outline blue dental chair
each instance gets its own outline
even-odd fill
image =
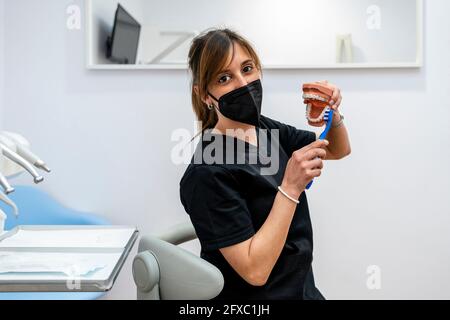
[[[107,220],[89,213],[81,212],[65,207],[42,190],[32,186],[14,186],[16,191],[10,194],[9,198],[15,202],[19,210],[19,218],[15,217],[12,209],[4,203],[0,201],[0,208],[6,213],[7,217],[5,225],[5,230],[10,230],[19,225],[107,225],[111,224]],[[54,292],[49,293],[45,292],[20,292],[4,293],[0,292],[0,300],[92,300],[101,298],[106,293],[98,292]]]

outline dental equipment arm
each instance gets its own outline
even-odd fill
[[[21,166],[26,170],[34,177],[34,181],[36,184],[42,182],[44,179],[32,166],[30,163],[18,154],[14,152],[10,149],[4,145],[0,143],[0,145],[1,153],[8,158],[14,162]]]
[[[9,183],[4,175],[0,172],[0,184],[2,187],[5,193],[8,194],[14,192],[15,190]]]
[[[51,172],[51,169],[47,166],[45,162],[36,155],[26,146],[22,145],[18,139],[12,134],[8,132],[4,132],[1,134],[5,137],[6,137],[12,141],[16,146],[17,153],[31,163],[36,167],[45,171],[49,173]]]
[[[18,217],[19,211],[16,205],[7,195],[10,193],[14,192],[14,189],[9,183],[7,179],[17,175],[26,170],[34,177],[34,182],[37,183],[42,182],[44,178],[34,169],[33,165],[38,168],[49,172],[51,171],[43,160],[42,160],[30,150],[30,144],[23,136],[10,132],[0,132],[0,185],[3,189],[4,193],[0,191],[0,200],[12,208],[15,216]],[[6,218],[6,214],[0,209],[0,235],[3,231]]]
[[[18,208],[14,202],[11,199],[1,192],[0,193],[0,200],[4,202],[11,207],[12,207],[14,213],[17,219],[19,212]]]

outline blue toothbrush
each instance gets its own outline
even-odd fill
[[[334,110],[329,107],[327,107],[327,109],[324,114],[324,120],[326,123],[326,125],[325,129],[319,137],[319,140],[323,140],[326,139],[328,133],[331,127],[332,122],[334,113]],[[313,180],[311,180],[306,187],[307,191],[312,185],[313,183]]]

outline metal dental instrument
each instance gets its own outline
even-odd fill
[[[0,200],[7,204],[8,205],[13,208],[13,211],[16,217],[17,218],[19,214],[19,211],[16,205],[11,199],[1,192],[0,193]]]
[[[29,149],[25,147],[18,145],[17,146],[17,153],[24,158],[30,162],[36,167],[45,171],[49,173],[51,172],[51,170],[46,164],[46,163],[42,160]]]
[[[36,184],[41,182],[45,179],[44,178],[38,174],[38,172],[34,169],[30,163],[26,161],[23,157],[14,152],[10,149],[4,145],[0,143],[0,147],[1,151],[3,154],[5,156],[22,167],[26,170],[34,177],[34,181]]]
[[[6,194],[9,194],[15,191],[15,190],[9,183],[5,176],[1,173],[0,174],[0,185],[1,185],[3,189]]]
[[[49,173],[51,172],[51,169],[47,166],[45,162],[32,152],[28,147],[21,145],[17,139],[12,135],[7,132],[3,132],[2,134],[12,141],[12,142],[16,144],[17,152],[17,153],[38,168],[44,170]]]

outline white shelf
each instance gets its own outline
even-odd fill
[[[303,64],[299,65],[293,64],[271,63],[263,64],[263,69],[270,70],[311,70],[326,69],[330,70],[335,69],[388,69],[421,68],[423,65],[423,30],[424,0],[415,0],[416,10],[416,28],[415,32],[416,38],[416,48],[415,61],[412,59],[405,62],[398,62],[375,63],[371,62],[347,63],[335,63],[333,62],[321,64]],[[145,64],[127,65],[111,64],[104,60],[102,55],[97,51],[101,46],[97,45],[98,36],[101,32],[98,30],[98,26],[93,17],[93,2],[96,0],[88,0],[85,7],[86,11],[86,68],[90,70],[187,70],[187,63],[173,63]],[[152,61],[150,60],[139,60],[142,61]]]
[[[423,66],[422,62],[418,62],[414,63],[383,63],[375,64],[353,63],[348,63],[324,65],[280,65],[282,66],[274,65],[262,65],[263,69],[279,70],[314,69],[381,69],[410,68],[420,68]],[[164,64],[142,65],[126,65],[104,64],[98,64],[96,65],[87,65],[87,69],[94,70],[187,70],[188,65],[176,64]]]

